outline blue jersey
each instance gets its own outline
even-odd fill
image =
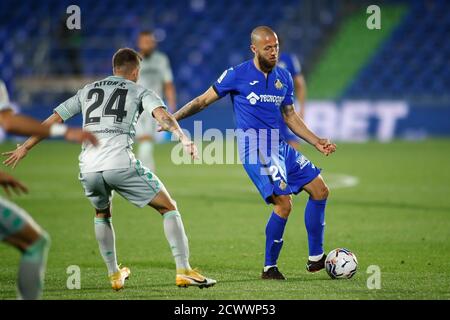
[[[266,76],[255,67],[253,60],[249,60],[235,67],[226,70],[212,86],[220,97],[230,94],[234,110],[237,129],[243,129],[244,133],[241,137],[238,131],[238,143],[241,161],[247,173],[259,191],[264,200],[269,204],[272,194],[298,194],[304,186],[320,174],[320,169],[316,168],[308,159],[281,140],[279,136],[274,137],[272,131],[280,129],[281,107],[293,104],[293,82],[291,74],[285,69],[277,66]],[[254,134],[256,134],[257,144],[251,142]]]
[[[289,71],[289,72],[293,78],[298,75],[300,75],[302,71],[301,69],[301,65],[296,55],[287,53],[282,53],[279,59],[278,66],[284,68]]]
[[[286,70],[276,66],[272,70],[266,77],[254,64],[253,60],[248,60],[240,65],[230,68],[223,73],[218,80],[214,83],[213,88],[220,97],[230,94],[234,110],[237,128],[245,130],[250,129],[279,129],[279,123],[278,121],[282,106],[293,105],[293,81],[290,73]]]

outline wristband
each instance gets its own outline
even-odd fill
[[[54,124],[50,126],[50,132],[49,136],[52,137],[61,137],[65,135],[68,129],[68,128],[66,125],[62,124]]]

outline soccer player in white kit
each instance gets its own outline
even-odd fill
[[[26,211],[0,196],[0,241],[4,241],[18,249],[22,254],[19,267],[18,278],[18,299],[38,300],[42,295],[48,250],[50,246],[50,239],[46,231],[41,228]],[[38,135],[43,138],[50,136],[64,136],[67,140],[76,142],[89,141],[95,144],[97,139],[91,134],[77,129],[69,128],[61,124],[55,124],[51,126],[41,124],[37,121],[28,117],[14,114],[11,108],[7,91],[4,83],[0,79],[0,126],[10,133],[25,135]],[[17,194],[29,192],[27,188],[20,182],[13,177],[0,171],[0,184],[9,196],[11,188]]]
[[[151,206],[163,216],[164,231],[176,263],[176,285],[181,287],[194,286],[202,288],[214,285],[216,281],[203,276],[191,268],[189,261],[189,252],[188,241],[177,206],[158,177],[136,159],[132,151],[132,147],[136,123],[139,117],[154,117],[163,128],[178,137],[185,149],[193,158],[197,158],[197,148],[185,135],[172,115],[166,111],[166,106],[159,96],[153,92],[137,84],[141,58],[133,49],[122,48],[115,53],[112,60],[114,75],[87,85],[74,96],[58,106],[46,121],[51,124],[64,121],[82,112],[84,129],[95,134],[100,144],[95,148],[88,146],[83,146],[80,156],[80,180],[87,196],[96,211],[94,228],[101,254],[106,264],[112,287],[116,290],[122,289],[131,272],[128,267],[119,268],[116,257],[115,238],[111,217],[112,190],[116,192],[138,207]],[[11,154],[11,161],[19,161],[35,145],[40,141],[40,137],[32,137]]]
[[[139,33],[137,44],[139,52],[142,57],[139,79],[137,83],[145,88],[153,91],[159,96],[164,98],[167,103],[170,112],[173,113],[176,111],[176,94],[175,87],[173,83],[173,74],[171,69],[170,62],[166,54],[156,49],[157,42],[152,31],[143,31]],[[155,170],[155,162],[153,154],[155,140],[157,133],[157,122],[150,117],[140,117],[136,126],[136,139],[138,144],[137,157],[144,165],[154,172]]]

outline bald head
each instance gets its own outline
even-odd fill
[[[255,28],[254,28],[251,34],[251,44],[255,45],[258,41],[270,40],[268,39],[273,38],[277,39],[277,35],[276,34],[270,27],[264,26],[259,26]]]
[[[279,48],[278,38],[275,32],[270,28],[266,26],[259,26],[252,30],[251,37],[251,44],[250,48],[255,55],[255,62],[257,62],[257,67],[261,69],[264,72],[269,72],[275,67],[278,60]]]

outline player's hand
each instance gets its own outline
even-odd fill
[[[15,150],[2,153],[2,156],[7,156],[7,159],[2,162],[6,166],[12,166],[14,169],[21,159],[22,159],[27,156],[28,150],[23,145],[17,144],[17,146]]]
[[[336,151],[336,144],[333,143],[332,144],[330,140],[326,139],[319,139],[319,141],[315,144],[315,148],[319,151],[327,156],[331,154]]]
[[[69,128],[66,133],[64,137],[67,141],[69,141],[79,143],[86,142],[90,143],[95,146],[99,145],[98,144],[98,141],[96,137],[91,133],[78,128]]]
[[[185,152],[187,152],[194,160],[199,159],[198,154],[198,150],[196,146],[193,141],[187,140],[189,141],[184,141],[182,142]]]
[[[0,184],[8,196],[11,196],[11,193],[10,189],[12,189],[18,196],[22,193],[28,193],[28,191],[27,187],[13,177],[3,172],[0,172]]]

